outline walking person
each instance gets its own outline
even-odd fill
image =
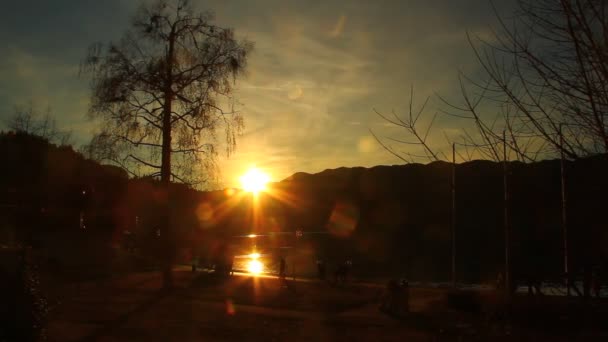
[[[400,304],[402,305],[402,311],[405,313],[409,313],[409,308],[410,294],[409,283],[407,279],[402,279],[401,284],[401,295],[402,299]]]
[[[284,257],[281,257],[279,263],[279,279],[284,282],[285,280],[286,282],[286,262]]]
[[[344,267],[344,283],[349,280],[350,274],[351,276],[352,265],[352,261],[351,259],[347,259],[345,262]]]
[[[400,286],[396,278],[391,278],[387,283],[385,291],[381,299],[380,311],[384,312],[390,315],[396,315],[399,313],[400,297]]]
[[[339,264],[336,268],[334,274],[334,279],[335,285],[343,285],[345,281],[346,275],[346,268],[345,264]]]
[[[599,269],[598,269],[594,271],[592,277],[592,289],[594,294],[596,298],[600,298],[601,288],[601,280],[599,272]]]
[[[228,257],[228,275],[230,276],[234,275],[234,268],[233,270],[234,264],[234,254],[233,256],[231,252]]]
[[[318,259],[317,262],[318,276],[319,280],[325,280],[325,265],[323,261],[324,260]]]
[[[496,282],[495,285],[497,290],[501,290],[503,287],[504,286],[503,281],[503,277],[502,272],[499,272],[497,276]]]

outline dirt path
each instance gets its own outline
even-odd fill
[[[563,334],[552,333],[545,328],[533,330],[516,330],[503,321],[489,324],[483,321],[483,315],[447,310],[445,300],[446,290],[416,288],[411,291],[411,312],[400,318],[390,317],[379,312],[377,304],[380,287],[367,284],[348,284],[338,288],[319,281],[304,281],[290,282],[290,287],[283,287],[277,279],[272,277],[255,278],[239,275],[224,281],[198,272],[195,277],[190,271],[176,271],[177,289],[169,293],[158,292],[161,284],[158,273],[134,274],[105,281],[82,283],[71,287],[60,305],[51,313],[48,332],[50,341],[310,341],[432,341],[484,340],[505,341],[530,340],[596,340],[603,333],[581,329]]]

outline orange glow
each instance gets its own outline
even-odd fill
[[[252,253],[248,255],[250,256],[249,257],[254,260],[259,259],[260,255],[259,253]]]
[[[247,265],[247,271],[252,274],[257,275],[262,273],[264,268],[263,263],[256,259],[252,259],[254,260],[250,260]]]
[[[339,202],[335,204],[327,224],[327,227],[330,233],[339,237],[348,237],[353,233],[357,225],[360,215],[358,208],[354,204],[346,202]]]
[[[246,191],[256,194],[262,191],[266,190],[266,184],[269,182],[270,178],[267,174],[258,169],[254,167],[248,170],[244,175],[240,177],[240,181],[243,189]]]
[[[203,202],[197,206],[195,213],[198,219],[201,224],[200,227],[204,228],[208,228],[214,225],[216,221],[215,217],[216,215],[214,207],[208,202]]]
[[[279,188],[274,187],[276,188],[272,188],[268,191],[267,192],[269,196],[275,199],[292,207],[296,208],[300,206],[302,204],[300,199],[292,194]]]
[[[226,313],[229,315],[234,315],[236,312],[233,302],[231,299],[227,299],[226,302]]]

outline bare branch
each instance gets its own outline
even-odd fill
[[[211,179],[201,172],[216,172],[212,161],[215,157],[216,129],[225,129],[228,147],[234,148],[237,134],[241,131],[243,123],[241,116],[234,110],[229,111],[218,104],[232,100],[233,84],[246,68],[248,56],[253,47],[252,43],[235,39],[233,30],[214,26],[210,13],[196,13],[186,0],[159,0],[141,6],[133,18],[132,25],[120,41],[106,45],[96,44],[91,46],[81,67],[81,72],[91,75],[92,98],[89,112],[92,117],[101,120],[103,127],[89,145],[100,157],[126,168],[161,168],[161,181],[167,183],[172,179],[195,184],[202,179]],[[177,154],[173,166],[171,154]],[[92,143],[100,144],[100,148],[94,149]]]

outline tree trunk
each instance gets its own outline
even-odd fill
[[[172,86],[172,72],[174,41],[174,36],[172,33],[169,38],[169,45],[167,53],[167,65],[164,95],[162,142],[161,169],[161,182],[165,195],[164,212],[162,216],[161,227],[162,259],[162,267],[163,289],[171,289],[173,286],[173,280],[172,269],[174,254],[174,250],[172,235],[170,231],[170,202],[171,158],[171,137],[172,129],[171,124],[172,102],[173,97]]]
[[[161,182],[164,194],[163,213],[161,223],[161,232],[162,256],[163,288],[167,289],[171,289],[173,285],[172,269],[173,259],[173,250],[170,228],[170,187],[171,165],[171,158],[170,154],[171,138],[170,111],[164,113],[163,124],[163,138],[162,151],[161,174]],[[170,99],[166,99],[165,110],[171,103]]]

